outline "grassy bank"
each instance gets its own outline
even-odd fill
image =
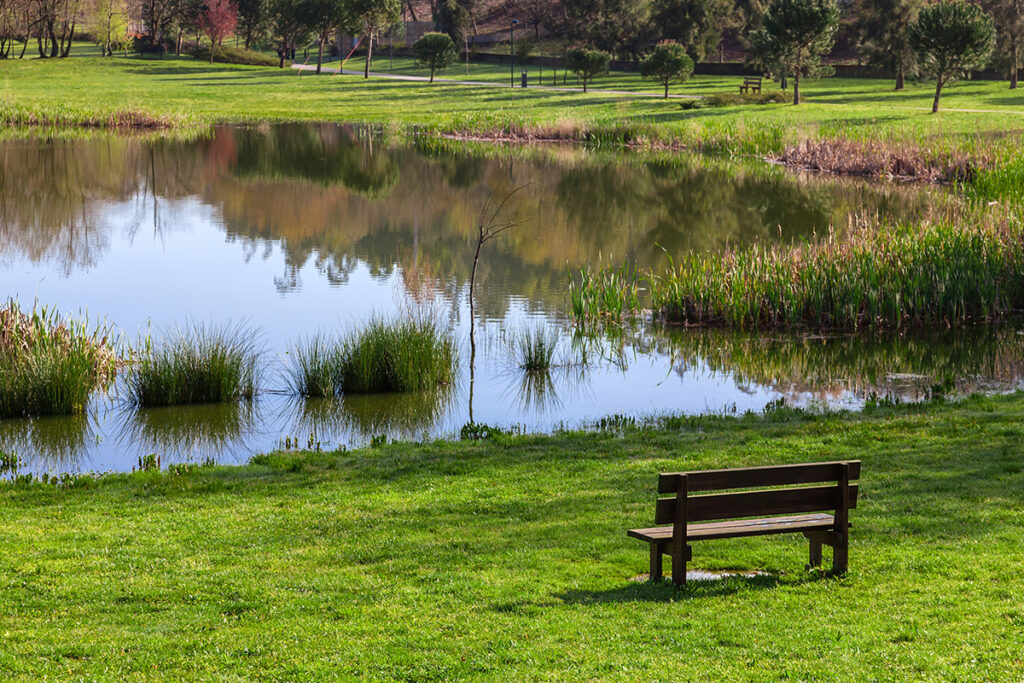
[[[950,110],[934,116],[926,112],[930,84],[916,85],[894,94],[888,81],[828,79],[807,84],[807,102],[798,107],[787,105],[747,105],[687,111],[678,102],[624,94],[567,92],[534,88],[513,90],[486,85],[429,84],[347,76],[319,76],[269,68],[211,64],[190,58],[140,59],[82,57],[63,60],[8,61],[0,77],[0,122],[9,123],[51,122],[88,124],[137,116],[178,124],[312,120],[386,124],[470,137],[584,139],[596,142],[665,143],[724,153],[777,154],[805,140],[838,138],[868,143],[910,141],[929,149],[938,146],[971,153],[989,150],[991,139],[978,134],[1014,134],[999,146],[1016,154],[1018,133],[1024,126],[1020,110],[1024,95],[1011,93],[999,82],[964,82],[950,89],[944,102]],[[687,94],[703,95],[734,91],[736,78],[697,77],[682,87]],[[635,75],[609,76],[608,85],[614,88]]]
[[[1024,674],[1019,653],[1024,611],[1018,590],[1024,529],[1024,494],[1018,445],[1024,433],[1024,397],[1019,395],[913,408],[873,408],[862,415],[812,416],[782,410],[763,418],[674,419],[644,430],[610,419],[607,431],[418,445],[400,444],[342,454],[275,454],[242,468],[180,467],[169,473],[143,472],[67,484],[0,484],[0,534],[6,551],[0,559],[0,671],[5,679],[179,680],[372,678],[381,679],[685,679],[1016,680]],[[764,570],[765,577],[692,585],[683,592],[633,579],[646,571],[647,550],[624,535],[625,529],[651,522],[657,471],[845,458],[863,459],[861,504],[854,514],[850,573],[840,580],[804,571],[806,542],[791,536],[708,542],[695,545],[694,567],[709,570]]]

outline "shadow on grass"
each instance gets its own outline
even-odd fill
[[[780,575],[773,573],[764,573],[749,576],[737,575],[715,580],[689,580],[684,588],[676,588],[668,578],[653,582],[648,580],[628,583],[619,587],[598,591],[580,590],[567,591],[553,596],[566,604],[592,604],[650,602],[673,602],[683,600],[719,598],[745,591],[774,589],[781,584]],[[802,577],[789,584],[807,584],[828,580],[832,576],[830,572],[814,571],[804,573]]]

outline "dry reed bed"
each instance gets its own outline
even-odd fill
[[[919,144],[902,144],[898,142],[871,141],[867,142],[836,139],[819,140],[807,140],[785,149],[775,160],[790,166],[838,174],[864,176],[879,176],[910,179],[929,182],[970,182],[980,169],[991,168],[995,162],[994,154],[987,150],[951,149],[931,153]]]

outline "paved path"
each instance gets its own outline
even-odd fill
[[[510,83],[494,81],[477,81],[435,78],[433,82],[442,84],[504,88],[511,88]],[[596,88],[588,88],[588,93],[592,93],[651,98],[664,98],[663,93],[611,90]],[[429,77],[383,73],[370,71],[370,77],[411,82],[429,82]],[[535,85],[531,85],[527,89],[561,92],[582,93],[583,88]],[[316,64],[293,64],[292,68],[302,72],[315,72]],[[699,95],[682,95],[669,93],[669,99],[704,99]],[[337,75],[340,70],[336,67],[323,66],[321,75]],[[364,71],[344,69],[341,75],[351,75],[364,76]]]

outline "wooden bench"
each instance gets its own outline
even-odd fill
[[[687,563],[692,557],[691,543],[695,541],[802,532],[810,544],[809,563],[811,567],[821,566],[823,544],[833,548],[833,573],[842,574],[848,569],[849,511],[857,506],[858,488],[861,461],[848,461],[745,468],[668,473],[659,474],[658,490],[660,494],[675,494],[656,501],[655,524],[665,526],[628,530],[628,536],[650,543],[650,580],[662,579],[662,554],[672,557],[672,579],[677,586],[685,586]],[[695,492],[756,488],[761,490],[691,495]]]
[[[738,86],[741,94],[750,92],[760,94],[762,90],[762,78],[758,77],[746,77],[744,80],[742,85]]]

